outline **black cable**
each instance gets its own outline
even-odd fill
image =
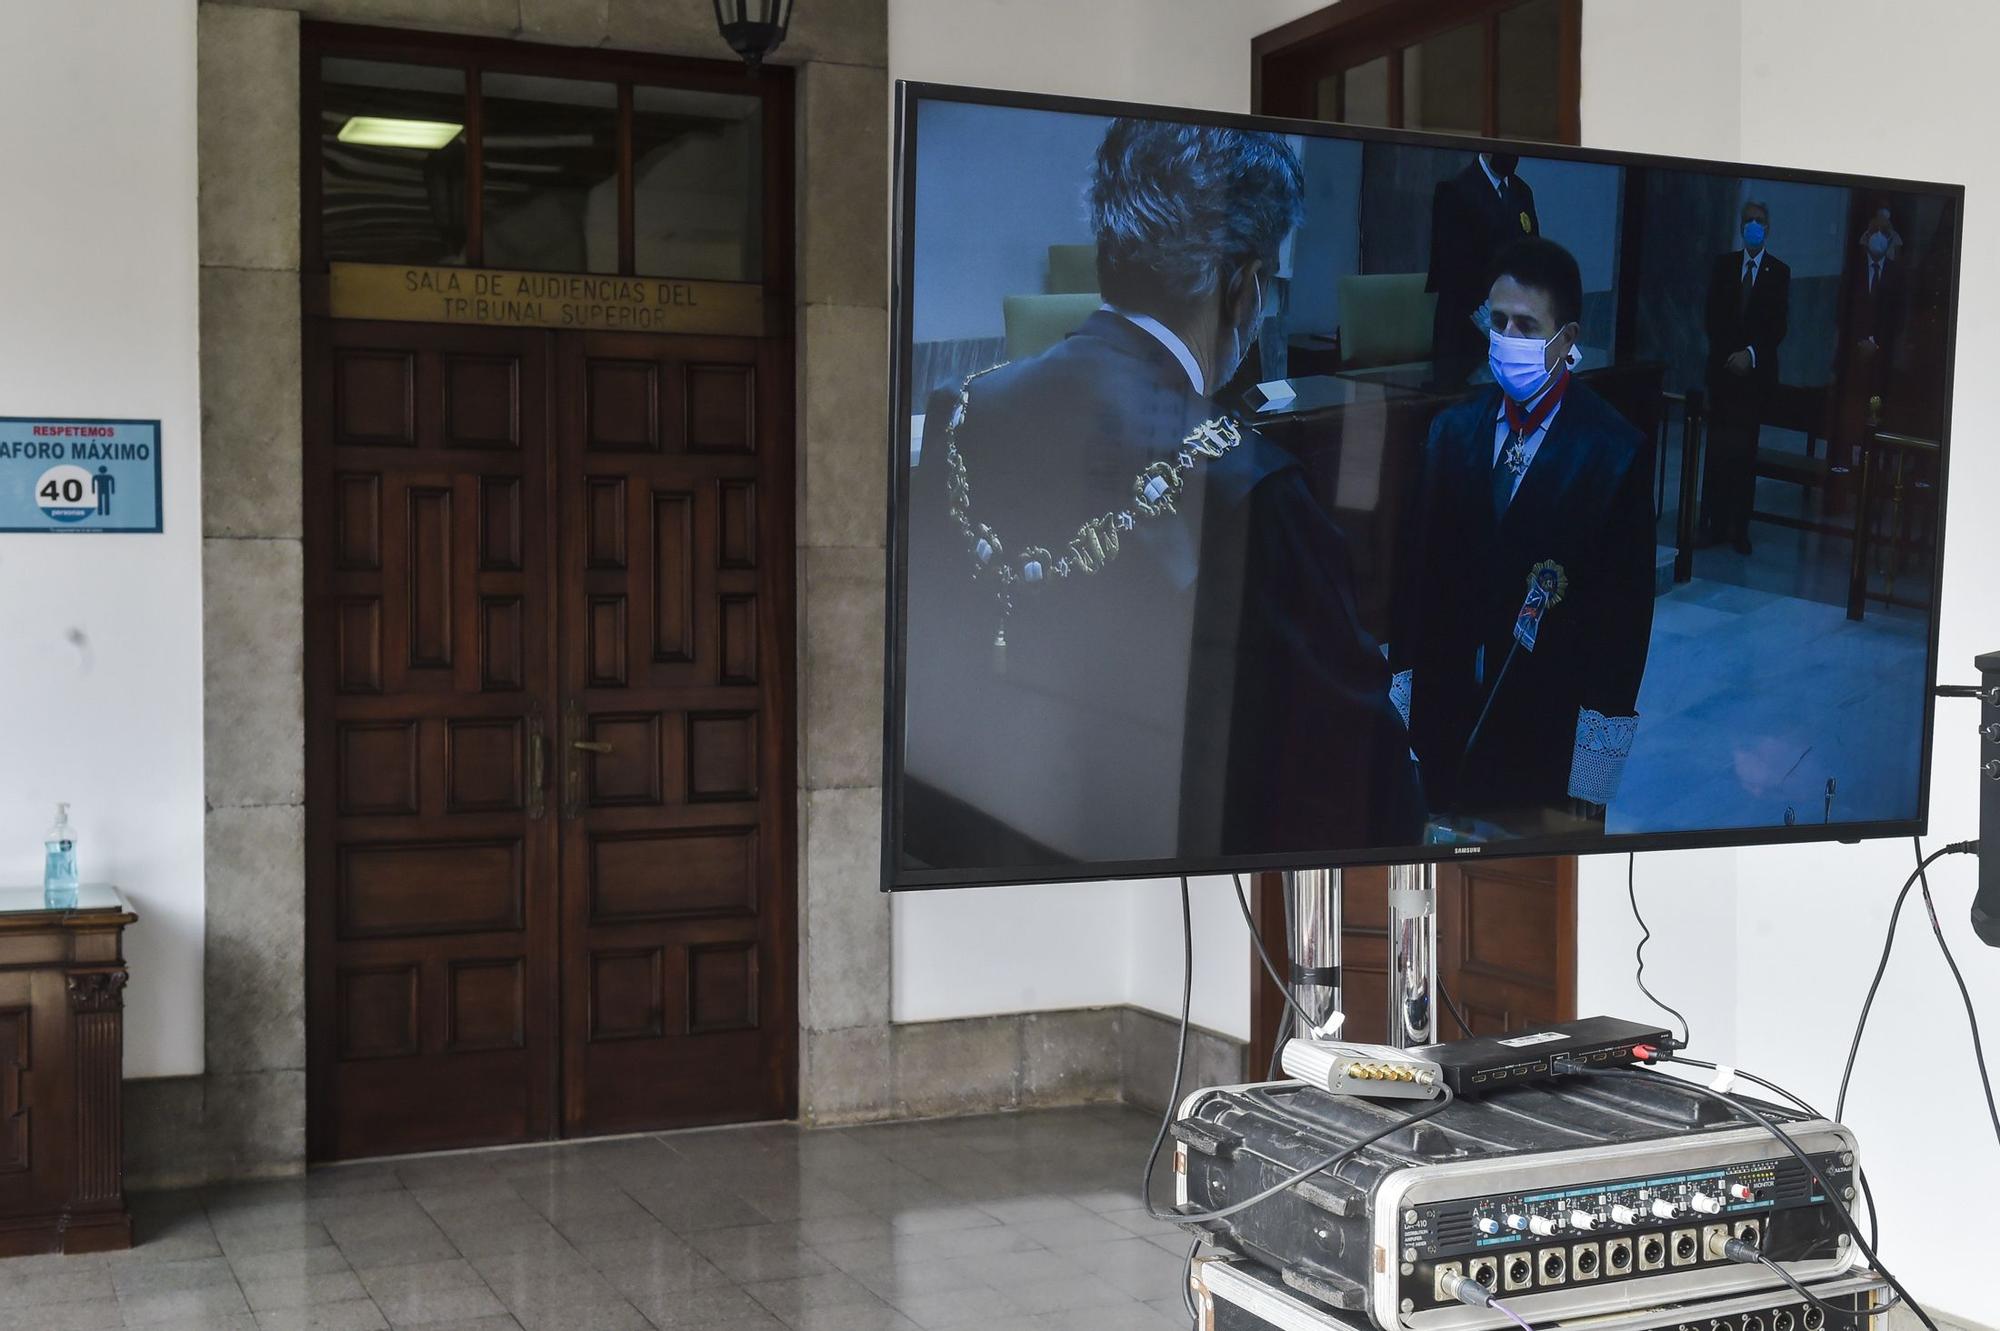
[[[1274,1042],[1267,1070],[1267,1080],[1278,1080],[1282,1071],[1282,1054],[1285,1041],[1299,1034],[1292,1008],[1288,1006],[1281,1014],[1279,1040]],[[1299,954],[1298,940],[1299,934],[1297,915],[1297,894],[1290,890],[1281,890],[1280,895],[1283,906],[1285,937],[1285,954],[1288,961]]]
[[[1864,1169],[1857,1167],[1857,1180],[1868,1208],[1870,1227],[1870,1247],[1879,1247],[1880,1214]]]
[[[1779,1279],[1799,1297],[1824,1311],[1846,1317],[1855,1316],[1855,1310],[1829,1302],[1813,1292],[1775,1262],[1760,1253],[1756,1257],[1756,1263]],[[1893,1294],[1888,1301],[1874,1305],[1866,1311],[1868,1317],[1883,1315],[1903,1301],[1901,1294]]]
[[[1640,911],[1636,896],[1636,854],[1628,854],[1628,897],[1635,920],[1641,927],[1642,937],[1635,949],[1635,981],[1639,989],[1653,1004],[1677,1019],[1681,1027],[1680,1046],[1685,1048],[1689,1043],[1690,1027],[1684,1015],[1663,1001],[1651,991],[1644,981],[1645,962],[1643,949],[1651,939],[1650,929]]]
[[[1900,913],[1910,892],[1928,866],[1944,856],[1956,853],[1975,853],[1979,846],[1975,840],[1950,844],[1926,856],[1920,856],[1917,869],[1912,871],[1897,896],[1886,932],[1882,952],[1856,1022],[1839,1088],[1834,1115],[1836,1120],[1844,1120],[1844,1106],[1862,1038],[1893,949]]]
[[[1200,1313],[1195,1303],[1193,1292],[1192,1269],[1195,1259],[1199,1252],[1202,1242],[1201,1237],[1196,1237],[1191,1244],[1183,1264],[1182,1296],[1184,1309],[1189,1316],[1191,1331],[1200,1331]]]
[[[1731,1068],[1732,1076],[1749,1082],[1788,1100],[1796,1107],[1813,1118],[1826,1119],[1825,1115],[1804,1099],[1775,1083],[1741,1069]],[[1857,1166],[1857,1179],[1865,1199],[1869,1215],[1870,1232],[1869,1241],[1871,1247],[1879,1246],[1879,1215],[1864,1169]],[[1672,1061],[1713,1071],[1720,1071],[1719,1065],[1676,1053],[1672,1057]]]
[[[1313,1025],[1298,1003],[1289,986],[1285,983],[1267,951],[1254,921],[1239,873],[1231,873],[1236,898],[1255,950],[1264,970],[1284,1001],[1290,1015],[1308,1035]],[[1282,1041],[1276,1048],[1282,1049]]]
[[[1928,1331],[1939,1331],[1936,1324],[1880,1259],[1873,1245],[1865,1239],[1851,1213],[1811,1159],[1786,1132],[1748,1103],[1698,1083],[1676,1078],[1664,1078],[1680,1088],[1718,1101],[1740,1114],[1753,1120],[1780,1142],[1804,1167],[1872,1267],[1889,1285]],[[1660,1073],[1636,1068],[1592,1067],[1570,1064],[1568,1070],[1594,1076],[1664,1077]]]
[[[1189,881],[1185,874],[1180,879],[1181,907],[1183,926],[1183,994],[1173,1078],[1160,1126],[1146,1159],[1142,1177],[1141,1199],[1149,1214],[1153,1214],[1151,1187],[1156,1161],[1167,1136],[1179,1102],[1190,1022],[1193,969],[1193,943]]]
[[[1142,1175],[1141,1196],[1150,1218],[1167,1223],[1200,1224],[1227,1218],[1278,1194],[1396,1132],[1415,1125],[1445,1109],[1455,1098],[1449,1087],[1441,1087],[1441,1096],[1421,1109],[1286,1178],[1259,1193],[1212,1213],[1161,1212],[1153,1209],[1152,1182],[1158,1158],[1179,1104],[1190,1019],[1193,970],[1193,941],[1189,879],[1183,874],[1180,879],[1183,930],[1183,994],[1174,1075],[1161,1123],[1148,1155]],[[1184,1304],[1192,1316],[1192,1294],[1190,1289]]]
[[[1997,1141],[2000,1141],[2000,1108],[1996,1108],[1993,1088],[1983,1051],[1982,1039],[1973,1003],[1959,967],[1943,933],[1930,887],[1919,838],[1913,838],[1923,899],[1935,938],[1958,989],[1968,1021],[1975,1060]]]
[[[1147,1208],[1155,1220],[1186,1225],[1208,1224],[1228,1218],[1277,1195],[1315,1175],[1330,1169],[1394,1133],[1408,1129],[1441,1112],[1456,1099],[1448,1085],[1440,1087],[1440,1096],[1418,1110],[1299,1170],[1252,1196],[1212,1212],[1151,1212],[1150,1201]]]
[[[1732,1076],[1747,1081],[1790,1101],[1793,1106],[1816,1118],[1825,1118],[1823,1114],[1800,1097],[1780,1086],[1761,1077],[1738,1068],[1730,1068]],[[1674,1052],[1670,1061],[1713,1071],[1721,1071],[1720,1065]]]
[[[1266,1068],[1266,1081],[1274,1082],[1281,1080],[1283,1050],[1288,1040],[1292,1038],[1293,1018],[1291,1013],[1288,1009],[1281,1013],[1279,1025]]]

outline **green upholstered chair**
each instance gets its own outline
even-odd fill
[[[1048,275],[1046,289],[1050,294],[1096,292],[1099,286],[1096,268],[1096,246],[1092,244],[1056,244],[1048,246]]]
[[[1082,323],[1102,303],[1099,295],[1093,291],[1077,293],[1008,295],[1002,300],[1007,358],[1011,361],[1035,355],[1059,342]]]
[[[1419,272],[1343,276],[1338,280],[1342,365],[1352,368],[1398,364],[1429,360],[1433,352],[1433,322],[1436,294],[1425,291],[1426,273]]]

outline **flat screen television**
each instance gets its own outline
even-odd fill
[[[1907,835],[1925,828],[1963,191],[1957,186],[928,85],[899,84],[883,885],[893,889]]]

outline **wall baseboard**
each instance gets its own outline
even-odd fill
[[[808,1116],[815,1126],[975,1114],[1087,1104],[1122,1103],[1163,1110],[1172,1084],[1178,1021],[1130,1005],[895,1024],[883,1030],[807,1032],[808,1058],[869,1064],[865,1079],[840,1079],[839,1094]],[[1246,1047],[1241,1040],[1191,1026],[1183,1072],[1183,1087],[1242,1081]]]
[[[829,1075],[845,1076],[837,1112],[817,1112],[808,1121],[821,1126],[902,1119],[962,1116],[1027,1109],[1123,1103],[1157,1112],[1168,1108],[1178,1021],[1138,1007],[1118,1006],[898,1024],[882,1030],[804,1032],[809,1054],[835,1065]],[[130,1080],[125,1083],[126,1181],[132,1190],[151,1190],[296,1175],[304,1170],[304,1073],[290,1071]],[[1204,1028],[1190,1027],[1182,1074],[1183,1089],[1245,1081],[1246,1043]]]
[[[293,1176],[304,1172],[305,1076],[302,1070],[238,1073],[127,1080],[124,1084],[125,1177],[128,1190],[141,1191]]]

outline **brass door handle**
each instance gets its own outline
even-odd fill
[[[571,740],[571,748],[594,753],[607,754],[613,752],[615,746],[608,742],[580,740]]]

